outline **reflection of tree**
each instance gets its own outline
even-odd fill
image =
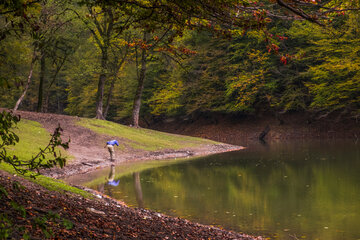
[[[105,184],[103,183],[102,183],[98,185],[97,190],[102,193],[104,192],[104,188]]]
[[[138,172],[134,172],[133,175],[134,179],[134,183],[136,198],[138,205],[139,208],[143,208],[144,207],[143,198],[142,190],[141,186],[140,177],[140,173]]]

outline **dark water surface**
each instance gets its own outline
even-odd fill
[[[360,145],[350,141],[332,142],[309,141],[303,142],[256,144],[249,145],[247,150],[182,161],[161,166],[154,165],[144,170],[133,170],[128,166],[119,166],[68,180],[74,183],[79,183],[103,192],[132,206],[147,208],[173,216],[177,216],[201,223],[219,226],[228,229],[277,239],[346,240],[360,239]],[[118,172],[123,172],[111,182],[108,178]],[[123,173],[125,169],[129,169],[127,174]]]

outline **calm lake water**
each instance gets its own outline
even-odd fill
[[[250,144],[246,150],[175,162],[163,162],[159,165],[152,163],[144,163],[138,168],[128,165],[118,166],[67,180],[67,181],[88,186],[127,203],[128,205],[150,209],[170,215],[177,216],[201,223],[219,226],[228,229],[250,234],[261,235],[275,239],[347,240],[360,239],[360,145],[350,141],[332,142],[310,141],[306,142],[296,142],[259,144]],[[108,180],[115,175],[114,181]]]

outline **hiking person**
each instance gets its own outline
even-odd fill
[[[110,159],[113,163],[115,157],[114,146],[115,145],[119,146],[119,144],[117,140],[112,140],[107,142],[105,148],[106,146],[110,154]]]

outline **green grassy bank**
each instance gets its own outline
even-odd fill
[[[199,138],[170,134],[148,129],[140,128],[135,128],[126,126],[119,124],[113,122],[93,119],[87,119],[83,118],[76,123],[79,125],[88,128],[95,132],[99,134],[103,134],[116,137],[121,139],[120,144],[123,144],[120,147],[124,148],[126,144],[127,145],[134,149],[137,149],[150,151],[154,151],[166,149],[172,149],[177,150],[183,148],[194,147],[198,146],[202,144],[216,144],[216,142],[209,140]]]
[[[152,130],[138,128],[134,128],[107,121],[82,118],[75,123],[80,126],[85,127],[97,133],[115,137],[121,140],[120,143],[122,148],[129,147],[133,149],[137,149],[149,151],[158,151],[166,149],[175,150],[183,148],[196,147],[205,144],[216,144],[216,142],[198,138],[182,136],[160,132]],[[6,149],[9,155],[16,155],[21,159],[28,160],[38,153],[40,148],[44,148],[48,143],[51,137],[49,132],[41,126],[38,122],[22,119],[18,124],[16,129],[14,129],[15,133],[19,136],[20,140],[18,144],[14,146],[10,146]],[[65,182],[40,175],[34,180],[27,176],[24,177],[51,190],[62,191],[68,191],[83,195],[84,196],[90,196],[87,192],[68,186]],[[0,169],[11,173],[16,174],[15,170],[9,165],[2,162],[0,165]],[[60,150],[61,154],[67,157],[68,161],[71,161],[72,156],[68,154],[65,150]]]
[[[51,135],[46,129],[42,128],[41,124],[37,122],[24,119],[22,119],[18,124],[16,129],[13,130],[18,136],[20,140],[18,144],[7,148],[8,155],[15,155],[19,157],[19,159],[27,160],[31,158],[38,153],[40,148],[44,148],[49,142]],[[90,197],[90,194],[77,188],[72,187],[60,180],[58,180],[41,175],[37,176],[36,179],[33,179],[26,175],[23,177],[40,185],[41,185],[50,190],[59,191],[67,191],[79,194],[85,197]],[[16,174],[16,172],[11,165],[3,162],[0,165],[0,169],[12,174]],[[59,149],[62,155],[65,155],[66,157],[71,159],[71,157],[65,150]]]

